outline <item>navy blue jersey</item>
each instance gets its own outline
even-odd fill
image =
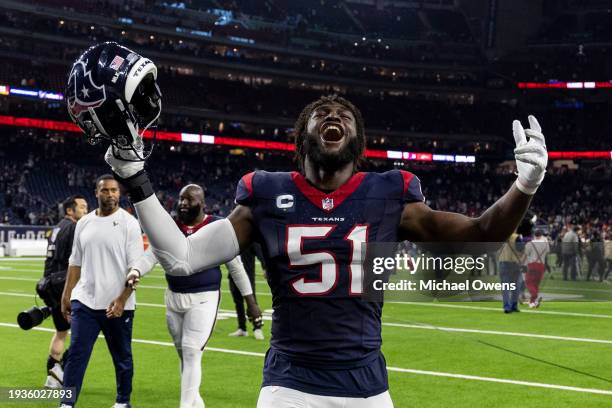
[[[355,375],[364,377],[363,384],[356,385],[352,391],[329,385],[332,380],[314,374],[320,381],[312,381],[313,373],[323,370],[370,370],[374,366],[381,366],[381,323],[382,303],[362,301],[362,242],[397,242],[401,213],[405,204],[423,200],[419,180],[408,172],[395,170],[384,173],[357,173],[340,188],[330,193],[323,192],[314,187],[299,173],[273,173],[260,171],[244,176],[238,184],[236,202],[251,208],[254,219],[256,240],[260,242],[267,265],[267,275],[273,298],[273,313],[271,346],[264,370],[264,385],[281,385],[326,395],[349,396],[366,396],[386,391],[386,372],[379,374],[385,378],[378,382],[361,373]],[[285,361],[291,366],[310,368],[306,380],[296,379],[292,373],[277,376],[280,370],[290,370],[283,365]]]
[[[220,289],[222,274],[219,266],[206,269],[187,276],[173,276],[166,273],[166,278],[170,291],[182,293],[193,293],[209,291],[215,291]],[[206,215],[204,219],[199,224],[192,226],[188,226],[176,220],[176,223],[185,236],[189,236],[196,232],[201,228],[210,223],[220,219],[221,217]]]

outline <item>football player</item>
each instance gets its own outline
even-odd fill
[[[451,241],[460,242],[503,242],[520,222],[545,174],[547,155],[544,138],[537,120],[529,116],[530,129],[524,129],[518,121],[513,122],[518,178],[505,195],[477,218],[432,210],[424,202],[418,178],[409,172],[394,170],[383,173],[365,173],[358,170],[366,145],[364,124],[359,110],[346,99],[333,96],[321,98],[305,107],[296,121],[296,154],[300,170],[292,172],[254,172],[243,177],[238,184],[236,198],[237,206],[228,218],[207,225],[186,238],[158,201],[144,168],[142,145],[136,126],[121,126],[123,133],[113,134],[102,126],[110,120],[117,126],[120,121],[114,120],[103,110],[95,113],[101,125],[84,123],[88,118],[74,117],[80,126],[111,141],[105,159],[128,192],[158,260],[169,275],[184,276],[231,260],[254,241],[261,243],[267,266],[267,279],[273,295],[272,338],[264,365],[263,382],[258,401],[258,408],[285,408],[298,406],[386,408],[394,406],[389,393],[385,361],[380,349],[382,303],[362,301],[362,263],[361,242],[392,242],[407,239],[417,242]],[[93,80],[121,95],[122,81],[112,83],[103,75],[94,75]],[[106,69],[108,63],[87,52],[81,58],[96,60],[90,68],[95,72]],[[140,96],[154,105],[159,98],[151,86],[143,88]],[[146,113],[132,116],[145,125],[150,116]],[[125,82],[131,86],[143,79],[128,76]],[[152,81],[157,74],[150,70]]]
[[[180,408],[204,408],[205,404],[199,392],[201,380],[201,361],[203,350],[212,332],[216,318],[220,298],[221,270],[216,266],[187,276],[176,276],[165,274],[168,286],[165,296],[167,325],[180,359],[181,385]],[[178,205],[178,213],[176,224],[182,233],[187,237],[193,234],[203,227],[222,218],[204,214],[205,202],[203,188],[194,184],[190,184],[180,189]],[[261,324],[263,321],[261,312],[255,300],[249,279],[239,257],[229,261],[226,265],[233,280],[247,303],[247,313],[252,320]],[[150,247],[133,267],[127,277],[127,284],[135,288],[141,277],[150,271],[158,263]]]

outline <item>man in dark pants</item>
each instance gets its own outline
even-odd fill
[[[228,274],[230,290],[235,304],[238,322],[238,329],[228,335],[234,337],[248,336],[246,325],[246,319],[243,296],[234,282],[230,274]],[[254,244],[240,254],[240,258],[249,278],[253,292],[253,296],[256,297],[255,284],[255,258],[257,257],[261,262],[265,270],[265,266],[262,261],[261,250],[258,244]],[[253,334],[256,340],[264,340],[264,335],[262,329],[263,323],[263,319],[260,317],[253,320]]]
[[[514,289],[502,290],[503,308],[505,313],[519,312],[518,306],[519,296],[522,291],[523,280],[520,266],[523,254],[522,252],[524,248],[522,244],[520,235],[515,232],[510,237],[501,249],[499,256],[499,263],[500,279],[502,283],[514,285]]]
[[[52,318],[56,330],[51,340],[49,348],[49,355],[47,361],[47,378],[45,384],[45,388],[56,389],[61,388],[63,383],[63,368],[68,356],[68,350],[64,351],[66,337],[70,326],[61,313],[61,298],[68,267],[68,261],[71,254],[76,222],[88,212],[88,206],[84,197],[79,194],[66,198],[62,205],[65,216],[48,234],[47,238],[48,242],[45,262],[44,277],[47,281],[49,289],[45,294],[44,301],[51,309]]]
[[[144,253],[141,231],[137,220],[127,212],[119,207],[120,192],[118,183],[108,174],[99,178],[96,184],[96,195],[99,206],[97,210],[86,215],[77,223],[67,277],[62,298],[62,311],[72,326],[70,350],[70,356],[65,367],[64,388],[72,388],[75,398],[62,400],[62,407],[72,407],[79,395],[87,366],[99,333],[103,333],[115,367],[117,388],[116,402],[113,408],[128,408],[132,389],[133,366],[131,346],[132,328],[135,305],[135,299],[130,288],[125,286],[128,270]]]
[[[561,250],[563,258],[563,266],[562,271],[564,280],[568,280],[568,268],[569,266],[571,280],[575,281],[577,278],[577,258],[579,254],[579,243],[580,241],[578,235],[579,231],[579,227],[574,227],[570,226],[567,231],[562,240],[562,246]]]
[[[588,272],[586,277],[586,281],[590,281],[593,270],[599,273],[599,281],[602,282],[605,275],[605,248],[604,243],[600,234],[598,231],[593,231],[589,239],[588,248],[586,254],[588,262]]]

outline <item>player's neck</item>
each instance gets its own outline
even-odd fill
[[[328,191],[334,191],[344,184],[351,178],[354,173],[354,163],[348,163],[339,169],[331,171],[314,165],[307,157],[304,163],[304,168],[305,178],[319,190]]]

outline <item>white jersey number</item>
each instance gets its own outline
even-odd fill
[[[301,225],[297,226],[287,226],[286,250],[289,258],[289,267],[300,266],[319,265],[320,273],[318,279],[308,279],[303,276],[296,279],[291,283],[293,289],[300,295],[313,296],[319,296],[327,294],[334,290],[339,280],[339,266],[336,256],[333,252],[324,250],[304,252],[303,245],[305,239],[324,240],[337,227],[334,225]],[[351,256],[349,262],[349,295],[358,295],[362,294],[363,266],[362,243],[367,242],[367,225],[355,225],[344,238],[351,244]]]

